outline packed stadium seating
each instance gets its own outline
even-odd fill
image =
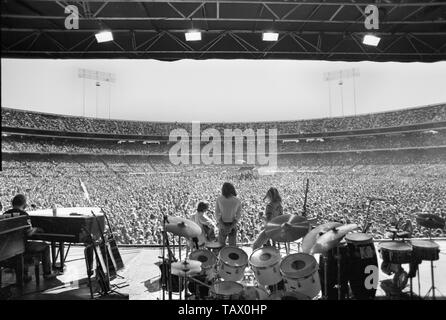
[[[121,121],[54,115],[2,108],[2,126],[5,130],[2,137],[2,171],[0,175],[0,201],[6,208],[14,194],[25,193],[34,208],[48,208],[55,204],[59,206],[81,206],[89,204],[80,186],[82,181],[89,191],[91,203],[107,210],[118,234],[118,242],[128,244],[160,244],[162,213],[189,217],[194,211],[198,201],[205,200],[211,203],[211,214],[223,181],[233,181],[243,205],[243,215],[238,236],[239,242],[252,242],[263,226],[264,196],[271,185],[278,188],[282,196],[285,213],[299,213],[302,209],[305,178],[311,179],[308,203],[308,216],[317,218],[318,223],[333,220],[365,224],[366,218],[364,206],[368,196],[384,197],[390,201],[372,204],[370,219],[372,235],[378,239],[385,237],[390,221],[396,219],[409,219],[415,225],[415,214],[424,212],[446,216],[446,204],[444,194],[446,187],[446,130],[441,125],[428,130],[421,124],[439,124],[446,119],[446,104],[398,111],[350,117],[282,122],[215,124],[202,124],[202,129],[211,126],[219,130],[230,128],[279,128],[280,134],[297,134],[306,133],[323,134],[318,138],[301,138],[288,141],[278,140],[278,168],[275,172],[250,179],[240,179],[239,165],[173,165],[167,155],[172,144],[163,141],[159,143],[144,143],[144,138],[123,140],[114,135],[155,135],[167,137],[172,129],[181,128],[190,129],[190,124]],[[323,136],[328,132],[353,131],[358,133],[335,136]],[[85,137],[83,133],[104,133],[107,137]],[[426,236],[426,230],[416,227],[414,236]],[[364,129],[378,129],[374,134],[359,133]],[[434,230],[434,236],[445,236],[445,230]],[[76,136],[69,138],[59,136],[74,131]],[[397,128],[391,134],[383,129],[390,127]],[[35,129],[37,132],[23,132],[23,129]]]

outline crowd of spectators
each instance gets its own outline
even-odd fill
[[[298,139],[286,142],[281,140],[277,141],[277,152],[281,153],[288,152],[310,152],[333,151],[346,151],[359,150],[413,148],[422,147],[446,146],[446,130],[440,130],[436,131],[423,131],[419,132],[370,135],[352,136],[335,138],[305,139]],[[132,154],[147,155],[160,154],[167,155],[173,144],[168,142],[154,143],[145,143],[145,141],[140,141],[124,142],[117,140],[72,139],[58,138],[50,138],[22,136],[3,137],[2,152],[64,153],[87,154],[96,154],[127,155]],[[221,141],[221,151],[224,152],[224,145]],[[246,140],[245,142],[244,150],[246,150]],[[202,147],[207,143],[202,143]]]
[[[394,111],[354,116],[305,120],[244,123],[201,123],[201,129],[212,128],[219,130],[230,129],[277,129],[279,134],[295,134],[344,131],[364,129],[395,127],[435,122],[446,121],[446,104],[435,105]],[[87,133],[95,133],[133,135],[153,135],[168,136],[172,130],[182,128],[191,131],[191,123],[177,122],[156,122],[113,120],[66,116],[25,111],[2,107],[2,126],[16,128],[26,128],[57,131]]]
[[[161,244],[161,223],[163,214],[175,215],[188,218],[193,214],[199,201],[209,201],[211,218],[216,200],[225,181],[233,182],[243,206],[237,241],[246,243],[254,241],[262,228],[265,208],[264,196],[270,187],[276,187],[282,196],[284,213],[301,213],[303,208],[304,180],[311,179],[307,210],[308,217],[316,219],[317,224],[335,220],[363,225],[367,222],[372,222],[370,231],[375,239],[384,238],[392,220],[410,219],[415,227],[414,236],[428,236],[427,230],[416,225],[415,217],[419,213],[433,213],[444,217],[446,213],[446,201],[444,195],[446,188],[446,131],[439,129],[404,133],[361,135],[304,139],[286,142],[278,140],[278,167],[274,174],[255,174],[241,177],[240,165],[172,165],[167,155],[172,144],[145,141],[144,138],[123,141],[80,138],[75,139],[6,134],[2,136],[3,170],[0,174],[0,200],[4,208],[8,208],[11,198],[18,193],[26,194],[33,209],[47,209],[55,205],[63,207],[84,206],[100,206],[108,213],[119,242],[125,244]],[[401,127],[408,125],[446,121],[446,104],[397,111],[346,117],[296,121],[249,123],[201,123],[201,130],[211,127],[221,131],[225,129],[278,129],[279,134],[289,134],[335,132],[373,128]],[[183,128],[190,131],[191,123],[174,123],[110,120],[54,115],[2,108],[2,127],[23,128],[64,132],[168,136],[172,129]],[[367,215],[367,197],[379,197],[389,199],[384,202],[373,202]],[[87,187],[91,201],[86,200],[81,182]],[[433,230],[433,236],[445,236],[445,230]],[[321,151],[341,151],[334,153],[321,153]]]
[[[276,187],[282,195],[284,213],[301,213],[303,208],[304,184],[306,178],[310,179],[307,212],[308,218],[317,218],[317,224],[335,220],[363,225],[368,221],[373,224],[369,230],[375,239],[385,238],[390,221],[397,219],[410,219],[415,227],[414,236],[428,236],[427,230],[416,225],[415,217],[419,213],[433,213],[444,217],[446,213],[446,200],[443,193],[446,188],[446,165],[444,152],[427,155],[423,153],[417,157],[410,154],[403,155],[374,153],[366,155],[351,154],[337,157],[310,157],[286,156],[280,159],[278,172],[272,175],[263,175],[250,179],[237,179],[239,167],[218,165],[208,166],[174,166],[164,157],[100,156],[62,156],[56,157],[48,155],[8,156],[3,162],[3,170],[0,174],[0,197],[3,207],[7,209],[11,199],[16,193],[25,193],[34,209],[51,208],[54,204],[61,207],[80,206],[99,206],[105,209],[109,216],[119,242],[127,244],[161,244],[161,223],[163,214],[175,215],[188,218],[193,214],[199,201],[208,201],[210,205],[210,217],[212,217],[215,203],[223,182],[229,181],[234,184],[243,207],[238,240],[245,243],[254,241],[263,226],[263,216],[266,204],[263,200],[269,187]],[[388,202],[373,202],[368,218],[366,210],[368,196],[387,198]],[[87,188],[92,202],[88,202],[81,187],[81,180]],[[433,236],[445,236],[445,230],[433,230]]]

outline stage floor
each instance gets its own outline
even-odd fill
[[[83,247],[72,246],[68,255],[64,273],[49,281],[41,279],[40,286],[36,286],[34,279],[26,285],[21,293],[14,284],[15,280],[14,273],[2,271],[2,283],[0,291],[0,300],[5,298],[26,300],[39,299],[62,299],[66,300],[79,299],[91,299],[87,281],[85,262],[83,258]],[[119,272],[120,277],[112,281],[113,288],[117,292],[102,297],[95,295],[96,299],[119,299],[142,300],[153,300],[162,299],[162,292],[159,287],[160,268],[155,264],[160,261],[161,249],[148,247],[120,247],[120,251],[126,267]],[[445,299],[446,289],[446,240],[438,240],[437,242],[440,246],[440,260],[434,262],[434,270],[437,299]],[[430,262],[423,262],[420,266],[420,297],[425,297],[431,286]],[[384,291],[378,285],[377,294],[377,299],[386,299]],[[413,280],[413,294],[418,295],[418,280],[416,276]],[[379,281],[393,278],[379,271]],[[242,247],[249,256],[252,251],[250,247]],[[291,253],[297,252],[297,248],[293,245]],[[29,273],[34,278],[34,271],[30,268]],[[404,292],[408,294],[409,290],[409,282]],[[184,259],[186,250],[182,250],[182,258]],[[178,299],[178,294],[173,294],[173,299]],[[403,265],[404,269],[408,272],[408,265]],[[381,262],[378,254],[379,266]],[[178,259],[178,249],[176,255]]]

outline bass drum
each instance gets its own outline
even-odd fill
[[[311,255],[303,253],[296,253],[288,256],[283,260],[280,267],[284,279],[286,291],[296,292],[307,296],[311,299],[315,298],[321,291],[321,285],[318,270],[318,265],[316,259]]]
[[[301,293],[297,292],[282,291],[278,291],[274,293],[273,293],[269,296],[269,300],[311,300],[309,297]]]
[[[378,263],[377,256],[372,236],[364,233],[352,233],[346,235],[345,240],[346,240],[349,252],[349,268],[348,277],[352,293],[355,300],[365,300],[374,299],[376,294],[376,289],[372,287],[371,289],[366,289],[366,279],[370,276],[372,272],[377,272],[378,268]]]
[[[338,260],[336,259],[337,253],[337,248],[334,248],[319,256],[319,274],[321,285],[322,294],[327,297],[328,300],[338,300],[338,291],[337,287],[338,283]],[[347,298],[349,289],[348,284],[348,271],[349,264],[348,262],[349,256],[347,244],[342,242],[339,244],[340,260],[340,272],[341,294],[341,301]],[[327,283],[327,292],[325,292],[325,283]],[[325,280],[325,271],[328,274]]]
[[[220,281],[213,284],[210,289],[210,295],[212,299],[217,300],[241,300],[243,293],[243,289],[244,289],[242,285],[236,282],[232,281]]]

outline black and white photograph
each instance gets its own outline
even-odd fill
[[[446,2],[413,0],[76,0],[1,0],[1,160],[0,183],[0,300],[16,302],[26,300],[110,300],[131,305],[133,300],[157,301],[179,318],[207,318],[273,315],[283,302],[286,309],[307,303],[317,309],[323,300],[348,304],[354,301],[446,300]]]

